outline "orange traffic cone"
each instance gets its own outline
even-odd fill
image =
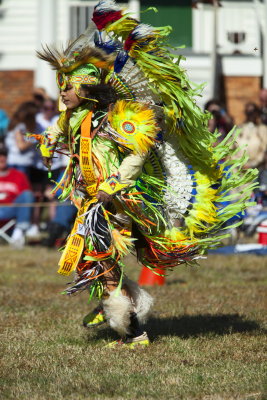
[[[160,274],[164,275],[164,270],[159,268],[154,270],[156,273],[153,272],[153,271],[146,267],[143,267],[140,275],[139,278],[138,282],[140,286],[151,286],[158,285],[160,286],[165,284],[165,278],[166,277],[162,276],[156,274]]]

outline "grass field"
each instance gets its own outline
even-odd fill
[[[151,347],[134,350],[124,349],[114,350],[103,347],[117,336],[106,326],[93,330],[85,330],[81,325],[82,318],[95,303],[88,305],[86,293],[71,298],[60,294],[69,280],[56,274],[58,253],[34,246],[20,251],[11,250],[7,247],[0,247],[0,293],[1,301],[0,324],[1,328],[0,399],[41,400],[119,399],[143,399],[230,400],[234,399],[251,400],[267,400],[266,338],[267,318],[266,274],[267,258],[247,255],[239,256],[210,256],[207,260],[203,260],[199,268],[180,267],[171,273],[163,287],[154,287],[147,289],[155,298],[154,312],[146,327],[152,342]],[[136,266],[133,259],[129,259],[129,276],[137,280],[141,266]]]

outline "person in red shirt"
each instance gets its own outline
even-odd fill
[[[16,218],[16,224],[11,237],[14,245],[17,247],[22,247],[25,242],[25,232],[30,226],[32,208],[28,206],[23,207],[17,206],[5,207],[1,205],[12,204],[20,204],[20,205],[32,203],[34,202],[34,197],[27,176],[22,172],[12,168],[8,168],[7,163],[7,150],[3,145],[0,148],[0,221]]]

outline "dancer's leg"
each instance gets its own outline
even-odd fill
[[[102,282],[104,286],[103,302],[103,306],[106,317],[111,327],[124,338],[123,344],[139,343],[147,345],[149,342],[147,335],[141,327],[138,314],[142,315],[147,314],[152,304],[152,298],[142,289],[140,289],[138,285],[126,278],[123,281],[122,288],[118,291],[118,286],[120,279],[121,272],[119,266],[116,265],[111,271],[108,271],[110,269],[110,264],[106,263],[104,267],[108,272],[104,276]],[[145,297],[147,301],[144,301]],[[116,344],[119,342],[113,342]],[[144,312],[145,307],[146,311]]]

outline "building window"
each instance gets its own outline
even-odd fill
[[[174,46],[179,46],[184,45],[190,48],[192,47],[192,13],[191,2],[187,0],[152,0],[141,0],[141,11],[143,11],[152,5],[158,9],[158,14],[151,11],[145,13],[141,13],[141,22],[147,23],[153,26],[162,26],[169,25],[172,27],[172,31],[169,37],[169,42]]]
[[[94,7],[96,3],[92,3],[89,5],[70,5],[70,38],[75,38],[82,34],[88,26],[91,20],[94,8]]]

